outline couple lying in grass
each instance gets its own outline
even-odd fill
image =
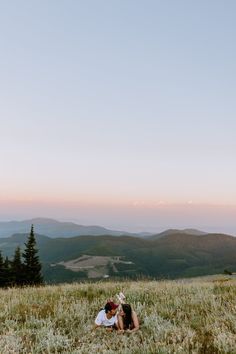
[[[115,304],[112,300],[107,302],[104,308],[100,310],[95,320],[95,328],[104,327],[109,331],[116,330],[120,333],[128,332],[131,333],[136,332],[139,328],[139,321],[137,315],[130,305],[125,303],[125,297],[123,292],[116,296],[118,297],[120,304]]]

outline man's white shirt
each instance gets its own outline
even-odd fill
[[[105,310],[101,310],[98,314],[95,320],[95,324],[97,325],[106,326],[113,326],[116,322],[117,324],[117,315],[114,316],[109,319],[108,319],[106,315]]]

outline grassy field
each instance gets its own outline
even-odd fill
[[[105,282],[49,286],[38,288],[10,289],[0,291],[0,354],[24,353],[134,353],[236,353],[236,281],[221,277],[183,281],[164,281],[158,282],[150,281],[128,282]],[[141,321],[141,328],[137,333],[125,334],[109,333],[102,329],[93,330],[94,319],[98,311],[104,304],[108,298],[112,297],[121,290],[126,294],[128,302],[132,304]]]

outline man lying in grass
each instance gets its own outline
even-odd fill
[[[107,302],[104,308],[105,309],[100,310],[95,320],[95,328],[104,327],[107,329],[105,330],[111,331],[114,329],[118,329],[117,308],[118,310],[119,305],[111,301],[110,301],[108,302]]]

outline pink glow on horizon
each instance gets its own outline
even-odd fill
[[[162,204],[158,205],[147,203],[134,204],[134,202],[120,203],[109,203],[108,201],[101,203],[89,201],[85,203],[82,201],[63,201],[16,200],[10,200],[6,201],[0,200],[0,221],[31,219],[29,218],[42,217],[52,218],[63,221],[73,221],[80,224],[89,225],[95,224],[113,229],[120,229],[128,231],[146,231],[157,232],[169,228],[197,228],[206,231],[222,232],[236,234],[236,227],[235,223],[236,215],[236,205],[195,204],[186,202],[185,204]]]

